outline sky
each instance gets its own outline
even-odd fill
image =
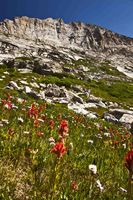
[[[0,21],[3,21],[5,19],[12,19],[17,16],[25,16],[39,18],[44,19],[49,17],[56,18],[61,18],[67,23],[74,21],[80,21],[85,23],[98,25],[123,35],[125,35],[133,38],[133,0],[0,0]]]

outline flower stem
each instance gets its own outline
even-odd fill
[[[133,194],[132,189],[132,173],[133,172],[129,171],[129,175],[128,184],[128,200],[132,200],[132,194],[133,196],[132,192]]]

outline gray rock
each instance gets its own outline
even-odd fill
[[[53,75],[53,71],[50,67],[49,68],[47,64],[46,64],[42,66],[34,66],[33,71],[34,72],[35,72],[42,75]]]
[[[83,99],[71,91],[66,91],[68,90],[65,91],[66,97],[67,97],[69,101],[77,102],[81,104],[85,103],[84,102]]]
[[[124,113],[125,114],[133,115],[133,111],[129,110],[121,109],[111,109],[110,108],[109,113],[113,115],[118,119],[120,119]]]
[[[119,122],[126,126],[128,129],[131,129],[131,125],[133,122],[133,115],[127,114],[123,114],[121,118],[120,117]]]
[[[66,95],[65,96],[65,91],[64,91],[58,86],[54,84],[48,84],[46,90],[45,91],[45,95],[48,97],[65,97]]]
[[[40,97],[40,95],[36,92],[32,90],[29,86],[25,86],[24,89],[26,94],[27,94],[32,97],[36,99],[39,99]]]
[[[17,84],[16,82],[12,81],[9,82],[9,87],[12,87],[17,90],[20,90],[20,88]]]
[[[106,112],[105,114],[104,112],[104,116],[103,116],[105,120],[109,122],[118,123],[118,119],[114,116],[113,115]]]
[[[46,84],[42,83],[39,84],[41,88],[45,89],[46,88]]]

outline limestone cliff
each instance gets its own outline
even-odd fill
[[[17,17],[13,20],[7,20],[7,19],[0,23],[0,59],[1,61],[6,58],[13,58],[17,56],[33,56],[41,58],[47,58],[48,53],[58,53],[59,56],[63,54],[63,58],[75,59],[88,57],[88,56],[97,58],[99,60],[107,60],[111,61],[112,65],[129,76],[133,78],[133,39],[128,37],[117,34],[105,29],[94,25],[86,24],[79,22],[74,22],[67,24],[64,23],[62,19],[55,19],[49,18],[44,20],[26,17]]]

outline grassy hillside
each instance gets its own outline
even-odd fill
[[[126,200],[128,196],[127,190],[129,189],[128,180],[128,171],[125,165],[125,156],[128,150],[132,148],[132,135],[123,127],[112,124],[101,119],[92,120],[68,110],[66,106],[59,104],[54,104],[47,103],[41,100],[35,100],[21,91],[17,91],[5,88],[11,80],[15,81],[19,86],[19,80],[23,79],[29,83],[34,80],[38,83],[54,83],[58,85],[63,85],[69,88],[73,85],[80,85],[86,88],[91,89],[92,93],[105,99],[111,101],[117,101],[123,104],[132,106],[133,89],[133,85],[129,82],[116,81],[109,84],[107,80],[91,81],[79,80],[74,76],[66,74],[60,75],[56,74],[53,76],[42,76],[35,73],[23,74],[19,73],[16,69],[11,69],[6,66],[1,65],[0,70],[0,74],[1,78],[0,83],[0,154],[0,199],[3,200],[81,200]]]

